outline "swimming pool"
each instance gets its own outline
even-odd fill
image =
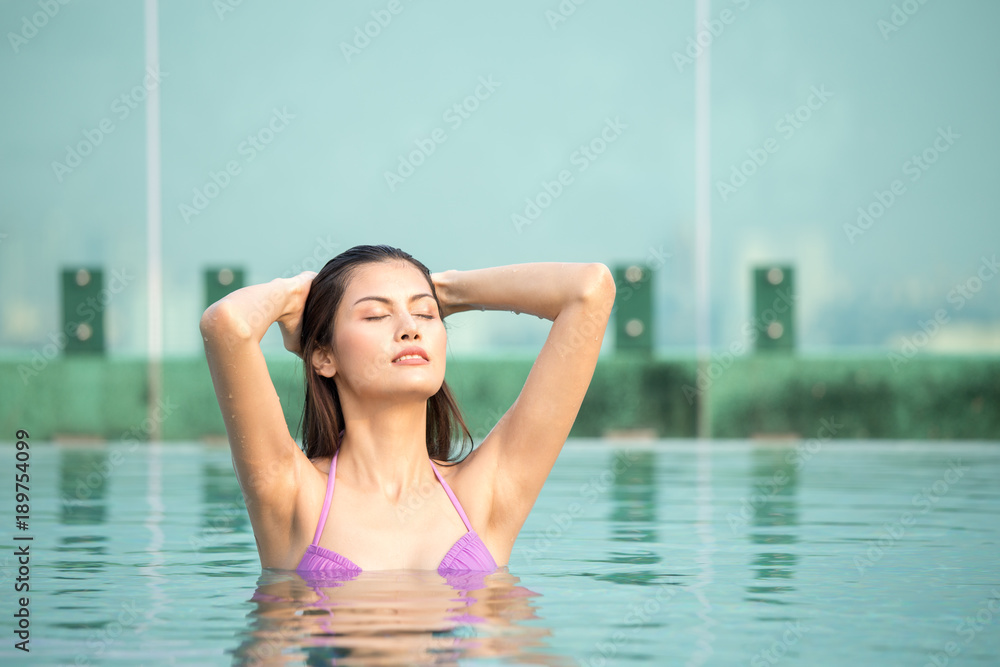
[[[144,445],[71,446],[31,444],[31,521],[28,531],[14,530],[14,477],[4,474],[0,580],[3,597],[1,663],[94,665],[347,664],[753,665],[800,664],[995,665],[1000,652],[1000,443],[955,443],[675,441],[623,442],[572,439],[566,446],[519,538],[508,571],[489,576],[481,591],[450,586],[434,573],[364,573],[354,581],[328,588],[286,572],[262,572],[227,447],[175,442]],[[15,649],[18,565],[12,553],[30,534],[30,655]],[[14,446],[4,443],[0,455],[14,466]]]

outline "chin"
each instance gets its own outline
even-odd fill
[[[435,395],[443,387],[444,378],[410,378],[402,381],[398,378],[387,379],[382,385],[386,393],[409,396],[415,399],[425,400]]]

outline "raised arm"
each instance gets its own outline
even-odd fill
[[[527,517],[570,432],[592,378],[615,297],[614,279],[606,266],[599,263],[560,263],[551,262],[513,265],[466,271],[449,270],[432,276],[446,315],[474,309],[505,310],[535,315],[553,321],[552,327],[517,399],[475,451],[465,459],[461,473],[493,486],[488,529],[501,541],[512,543]]]
[[[305,272],[287,280],[282,278],[236,290],[206,309],[200,323],[207,361],[227,432],[234,466],[256,536],[289,533],[301,464],[309,462],[290,434],[260,347],[260,341],[270,326],[278,321],[287,348],[297,353],[296,335],[303,304],[315,273]]]

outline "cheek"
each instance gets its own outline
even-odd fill
[[[357,371],[366,369],[373,363],[390,360],[391,350],[385,348],[382,339],[359,327],[346,327],[337,338],[339,351],[342,356],[341,362],[344,368]]]
[[[439,323],[435,330],[432,333],[435,348],[436,348],[439,353],[445,350],[447,346],[447,333],[443,325]]]

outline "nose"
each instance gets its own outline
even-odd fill
[[[402,323],[400,327],[400,340],[418,340],[420,336],[416,320],[413,316],[408,313],[401,321]]]

